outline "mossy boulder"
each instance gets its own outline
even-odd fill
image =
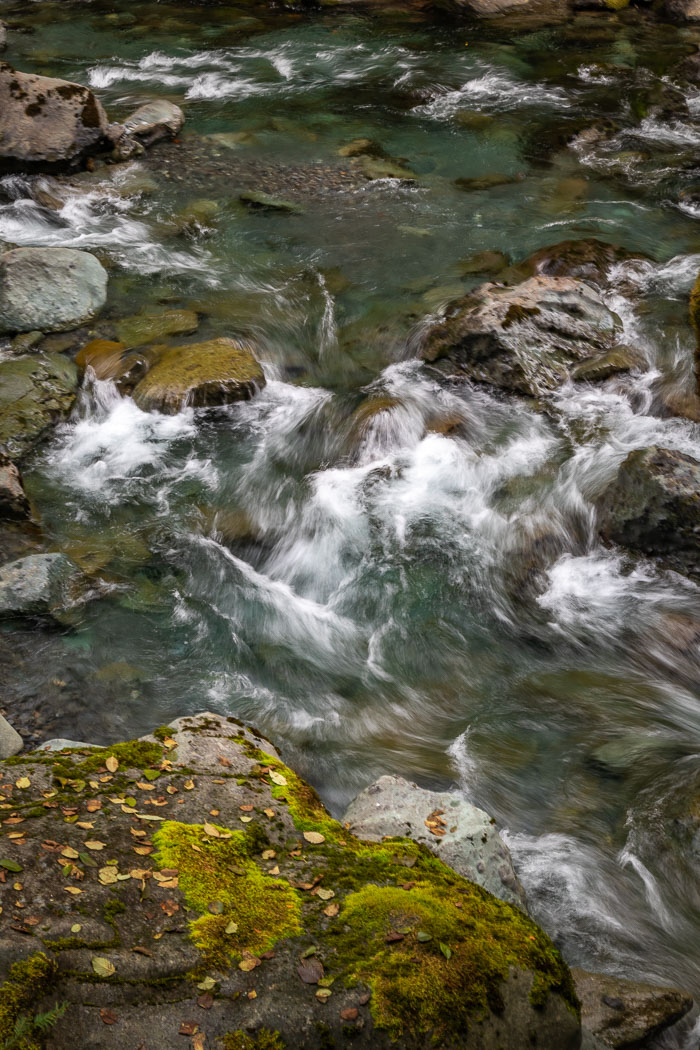
[[[621,464],[615,477],[601,496],[598,507],[599,527],[603,538],[646,554],[659,557],[672,568],[696,578],[700,576],[700,462],[680,452],[653,446],[631,452]]]
[[[443,316],[428,325],[422,337],[421,355],[428,363],[444,359],[441,369],[512,392],[532,396],[539,396],[557,387],[569,376],[571,369],[581,362],[606,354],[615,346],[620,323],[591,286],[572,278],[537,276],[512,287],[488,283],[448,305]]]
[[[154,410],[174,414],[187,405],[198,407],[220,405],[249,398],[266,383],[264,373],[251,347],[245,343],[226,338],[218,338],[206,342],[169,348],[160,355],[144,377],[136,386],[133,393],[134,400],[143,410]]]
[[[75,400],[78,383],[78,372],[72,361],[58,354],[36,354],[0,362],[0,446],[14,460],[21,459],[36,445],[51,425],[67,416]]]
[[[569,971],[547,936],[522,912],[462,878],[417,843],[403,838],[364,843],[328,815],[312,789],[281,761],[272,745],[234,719],[203,715],[179,720],[142,740],[99,749],[20,755],[1,764],[0,866],[11,889],[0,924],[0,1040],[6,1038],[19,1015],[30,1018],[59,1002],[69,1004],[44,1044],[52,1050],[146,1046],[151,1050],[171,1050],[180,1034],[203,1037],[212,1050],[318,1050],[352,1044],[372,1049],[437,1047],[491,1050],[537,1045],[553,1050],[576,1050],[580,1042],[579,1008]]]

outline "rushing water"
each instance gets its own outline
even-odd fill
[[[64,633],[35,636],[40,658],[9,670],[10,687],[55,706],[64,735],[108,741],[188,712],[211,709],[248,719],[276,740],[336,813],[371,779],[390,771],[434,785],[456,784],[503,825],[535,914],[575,964],[700,989],[700,846],[685,829],[700,792],[699,589],[686,579],[598,542],[592,501],[629,450],[656,443],[700,456],[699,426],[663,410],[663,394],[688,384],[692,339],[686,318],[687,293],[700,264],[693,161],[700,143],[700,95],[673,75],[698,33],[590,12],[562,27],[512,31],[360,16],[137,4],[112,13],[99,7],[40,3],[16,13],[28,32],[12,35],[8,58],[19,67],[88,82],[117,119],[156,94],[184,106],[189,124],[181,142],[136,162],[67,180],[8,178],[1,187],[0,237],[14,243],[93,248],[111,269],[107,320],[175,306],[199,311],[198,338],[241,333],[256,339],[269,384],[253,401],[202,414],[146,415],[109,382],[87,382],[73,417],[37,455],[25,477],[51,543],[103,575],[105,590]],[[644,350],[649,372],[603,385],[568,384],[545,407],[466,384],[449,384],[414,360],[412,335],[423,318],[477,282],[459,263],[485,248],[521,258],[542,245],[584,236],[602,236],[648,257],[616,268],[608,300],[624,321],[626,341]],[[337,150],[355,138],[371,138],[417,178],[363,181]],[[237,206],[237,189],[256,182],[297,192],[301,213],[254,213]],[[453,182],[495,173],[514,180],[468,193]],[[577,134],[597,118],[614,128],[604,141]],[[669,117],[663,98],[685,100]]]

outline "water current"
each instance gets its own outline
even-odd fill
[[[700,141],[700,94],[673,74],[699,32],[643,22],[641,15],[586,12],[560,26],[512,29],[430,22],[410,13],[381,15],[126,3],[110,7],[39,2],[21,5],[7,58],[20,68],[89,83],[115,119],[154,96],[171,98],[187,112],[182,141],[134,162],[66,179],[7,177],[0,185],[0,238],[15,244],[75,246],[95,250],[111,272],[106,321],[177,307],[199,311],[198,338],[244,334],[255,341],[269,382],[254,400],[209,412],[144,413],[108,381],[86,381],[73,416],[32,459],[25,478],[51,544],[102,574],[107,589],[64,631],[32,635],[29,655],[7,671],[8,689],[54,708],[64,736],[108,742],[202,708],[232,714],[256,724],[314,784],[335,815],[368,782],[388,771],[438,787],[456,786],[495,817],[505,833],[536,916],[574,964],[700,990],[700,847],[693,822],[700,799],[699,593],[691,581],[597,540],[593,499],[629,451],[656,443],[700,457],[700,427],[663,409],[663,394],[688,386],[692,348],[686,297],[700,265],[700,212],[693,202]],[[446,302],[479,283],[464,261],[488,249],[517,259],[557,240],[596,236],[645,256],[617,266],[607,297],[649,370],[602,384],[568,383],[544,404],[441,378],[414,358],[416,328]],[[369,138],[414,178],[358,179],[339,149],[356,138]],[[299,212],[250,211],[237,204],[237,191],[252,181],[302,201]],[[511,177],[467,192],[454,182],[496,174]],[[613,130],[603,140],[577,134],[597,119]]]

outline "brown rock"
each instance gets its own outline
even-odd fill
[[[692,1007],[693,1001],[690,995],[676,988],[649,985],[602,974],[592,973],[577,968],[572,970],[577,993],[582,1005],[582,1024],[608,1046],[623,1050],[633,1050],[643,1045],[652,1037],[682,1018]]]

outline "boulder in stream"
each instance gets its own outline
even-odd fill
[[[30,516],[30,507],[23,486],[20,474],[16,465],[0,453],[0,519],[7,520],[24,520]]]
[[[0,258],[0,332],[53,332],[76,328],[94,318],[106,303],[107,273],[97,258],[87,252],[62,247],[20,247],[4,253]]]
[[[690,995],[676,988],[652,985],[574,968],[572,972],[582,1009],[582,1024],[604,1044],[617,1050],[633,1050],[647,1044],[649,1040],[681,1019],[692,1008],[693,1000]]]
[[[20,616],[49,616],[57,612],[62,612],[73,600],[82,577],[79,567],[62,553],[34,554],[0,566],[0,618]]]
[[[527,911],[525,893],[514,871],[509,851],[487,813],[469,803],[456,792],[438,792],[426,790],[398,776],[383,776],[360,793],[351,803],[342,820],[358,838],[380,841],[385,837],[406,836],[423,844],[461,875],[481,885],[494,895]]]
[[[265,384],[264,372],[251,347],[245,343],[226,338],[217,338],[206,342],[169,348],[163,351],[134,389],[133,396],[139,407],[146,411],[155,410],[171,414],[176,413],[187,405],[199,407],[220,405],[249,398]]]
[[[122,126],[128,135],[134,138],[147,148],[165,139],[172,139],[179,133],[185,122],[185,117],[182,109],[167,99],[156,99],[141,106],[125,120]]]
[[[603,493],[598,505],[599,528],[604,539],[664,560],[670,567],[692,576],[700,575],[700,462],[681,452],[652,446],[631,452],[621,464],[615,477]]]
[[[573,366],[607,353],[616,345],[619,320],[607,307],[597,292],[584,282],[566,277],[536,276],[513,287],[489,283],[482,285],[463,298],[449,305],[444,316],[428,327],[422,340],[421,355],[429,363],[446,358],[446,368],[478,382],[484,382],[514,393],[537,396],[555,388],[565,380]]]
[[[50,172],[75,168],[86,157],[111,148],[111,130],[103,107],[89,88],[63,80],[20,72],[3,61],[0,65],[0,174],[15,172]]]
[[[29,356],[0,361],[0,445],[12,460],[20,460],[36,445],[51,425],[67,416],[75,400],[78,384],[78,371],[73,362],[59,354],[34,354]]]
[[[150,1050],[172,1050],[181,1035],[199,1037],[199,1045],[226,1050],[319,1050],[333,1046],[399,1050],[437,1044],[472,1050],[517,1050],[534,1045],[552,1050],[577,1050],[582,1035],[570,971],[546,935],[523,912],[456,874],[418,843],[400,837],[384,842],[362,841],[328,815],[313,790],[280,760],[272,744],[234,719],[206,713],[159,728],[153,736],[104,748],[24,754],[0,771],[11,787],[11,805],[27,813],[25,845],[3,833],[2,866],[22,880],[17,899],[28,904],[13,922],[9,908],[0,928],[0,1038],[7,1039],[19,1017],[29,1018],[64,1001],[68,1006],[50,1030],[51,1050],[96,1047],[117,1050],[142,1043]],[[79,818],[66,823],[62,806]]]

